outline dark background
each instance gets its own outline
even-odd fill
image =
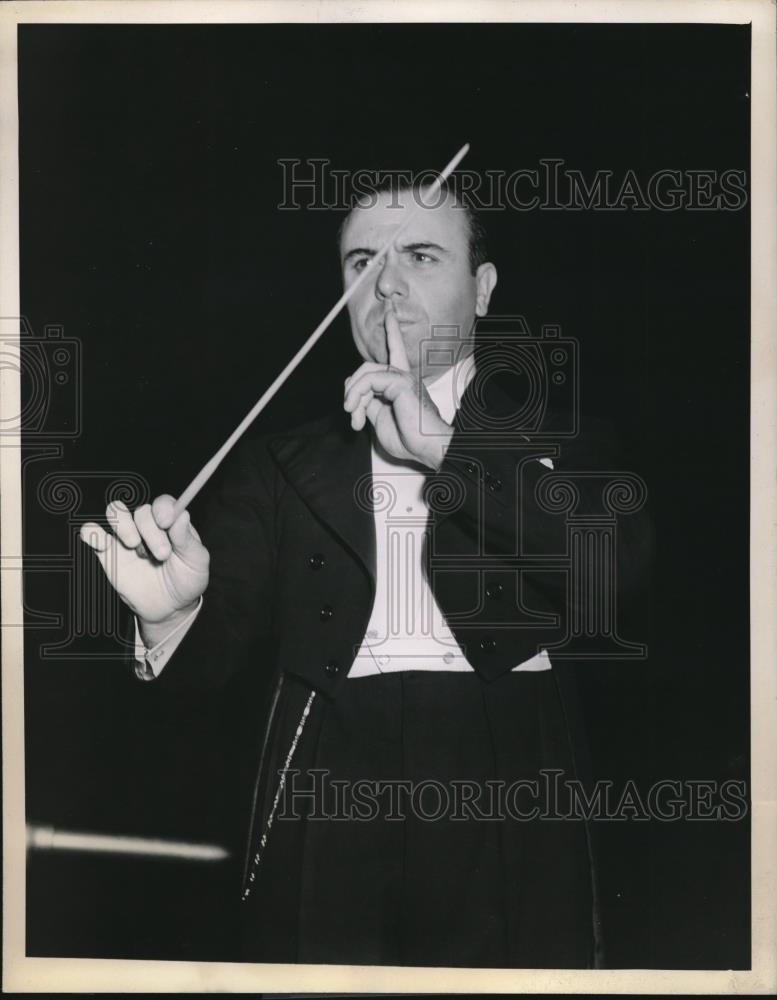
[[[151,494],[181,491],[336,299],[340,287],[334,237],[341,213],[276,210],[282,196],[279,157],[328,157],[333,168],[439,169],[465,140],[473,145],[464,166],[471,170],[536,168],[541,157],[558,157],[590,178],[597,169],[633,170],[644,183],[656,169],[749,169],[749,29],[745,26],[467,25],[428,26],[24,26],[19,29],[22,309],[37,337],[51,323],[82,344],[82,432],[53,455],[42,455],[35,434],[27,435],[25,552],[40,559],[76,550],[76,525],[104,507],[104,480],[89,474],[131,471],[145,478]],[[524,315],[533,331],[550,322],[581,342],[583,410],[609,416],[620,427],[631,467],[648,482],[657,538],[649,660],[613,664],[593,683],[590,707],[596,769],[616,782],[748,778],[749,207],[739,211],[497,212],[485,216],[500,277],[491,312]],[[260,732],[249,680],[207,700],[163,697],[134,679],[106,636],[77,634],[58,656],[41,653],[41,643],[66,642],[71,596],[67,574],[29,572],[26,692],[28,820],[64,828],[225,843],[239,854],[251,759]],[[605,919],[613,966],[712,968],[749,967],[749,822],[603,824]],[[236,868],[35,853],[29,856],[28,951],[32,955],[233,959]],[[342,316],[260,419],[261,430],[284,428],[340,404],[342,378],[357,366],[346,319]],[[58,515],[39,504],[37,488],[49,473],[65,474],[83,489],[81,505]],[[63,615],[62,628],[38,628],[42,612]]]

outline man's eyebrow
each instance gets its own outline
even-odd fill
[[[400,248],[401,252],[421,252],[431,250],[446,255],[450,253],[446,248],[436,243],[428,241],[421,241],[407,244],[403,244]],[[344,257],[343,264],[353,257],[361,256],[374,257],[378,251],[374,248],[362,247],[352,248]]]
[[[374,256],[378,251],[374,249],[361,247],[352,249],[344,256],[343,261],[345,263],[351,258],[357,256]]]
[[[448,254],[450,251],[437,243],[425,241],[421,241],[402,245],[402,252],[408,251],[413,252],[420,252],[428,250],[432,250],[444,254]]]

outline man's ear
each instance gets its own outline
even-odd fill
[[[475,275],[477,288],[475,313],[479,318],[487,315],[490,299],[497,282],[497,271],[494,265],[488,261],[479,266]]]

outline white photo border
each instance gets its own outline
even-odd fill
[[[0,317],[19,316],[17,25],[37,23],[178,23],[347,22],[748,23],[752,24],[751,269],[751,523],[752,957],[752,970],[488,970],[318,966],[36,958],[25,957],[25,836],[23,694],[23,629],[4,626],[2,635],[3,811],[3,987],[6,992],[252,992],[598,993],[769,994],[777,992],[777,569],[777,239],[777,79],[775,71],[775,4],[769,0],[577,0],[476,0],[243,0],[126,0],[33,1],[4,4],[0,16]],[[8,566],[21,550],[20,439],[5,436],[0,451],[3,554]],[[3,621],[22,621],[21,573],[2,573]],[[0,371],[0,413],[19,413],[19,373],[4,367]]]

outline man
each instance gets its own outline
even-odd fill
[[[363,363],[344,383],[345,422],[324,420],[289,435],[247,442],[237,449],[200,537],[185,511],[171,524],[173,499],[166,495],[132,513],[115,503],[106,513],[112,532],[87,524],[81,536],[94,548],[112,583],[137,617],[140,675],[163,687],[217,684],[237,668],[262,672],[268,703],[257,709],[257,733],[262,733],[243,891],[247,959],[263,961],[438,965],[586,967],[598,962],[595,881],[588,832],[581,821],[540,820],[536,779],[545,771],[576,775],[583,759],[571,681],[545,648],[563,636],[557,624],[573,602],[558,571],[515,567],[524,540],[539,557],[565,550],[565,520],[540,501],[540,479],[560,469],[612,468],[600,434],[592,444],[584,435],[560,450],[521,424],[513,395],[494,378],[480,382],[474,335],[475,320],[486,315],[497,278],[475,217],[448,192],[426,206],[422,189],[380,192],[354,207],[340,233],[343,280],[348,287],[412,211],[413,217],[349,303],[352,334]],[[433,818],[418,789],[493,788],[513,786],[516,820],[476,812]],[[334,816],[338,788],[375,792],[365,810]],[[631,578],[645,561],[638,532],[620,546]]]

